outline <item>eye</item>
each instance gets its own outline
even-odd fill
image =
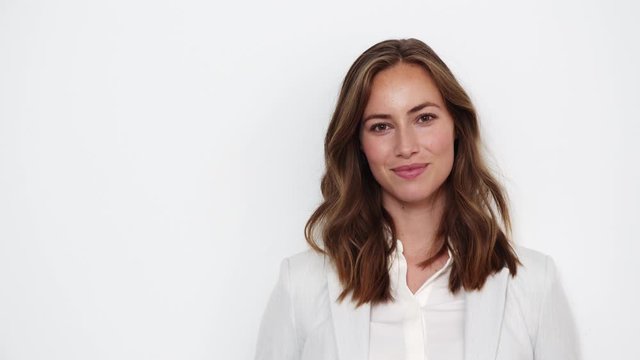
[[[388,129],[388,124],[380,123],[376,123],[370,127],[370,131],[376,132],[380,132]]]
[[[431,113],[426,113],[428,114],[422,114],[418,117],[418,121],[421,122],[425,123],[437,118],[435,114]]]

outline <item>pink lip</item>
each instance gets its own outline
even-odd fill
[[[397,175],[403,178],[408,179],[412,179],[418,176],[425,171],[428,164],[409,164],[411,165],[402,166],[392,169]]]

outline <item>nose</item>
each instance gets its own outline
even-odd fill
[[[404,158],[408,158],[419,151],[418,138],[415,129],[411,126],[406,126],[408,127],[399,128],[397,132],[396,141],[396,155]]]

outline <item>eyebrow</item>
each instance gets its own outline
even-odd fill
[[[427,107],[431,106],[435,107],[440,108],[440,106],[432,102],[428,101],[426,101],[410,109],[407,113],[407,115],[417,112]],[[387,114],[371,114],[363,119],[362,123],[368,122],[367,121],[375,118],[384,119],[391,119],[391,115]]]

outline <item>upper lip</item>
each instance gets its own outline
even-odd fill
[[[400,166],[398,167],[392,168],[393,171],[407,171],[415,169],[424,167],[428,165],[427,163],[412,163],[412,164]]]

